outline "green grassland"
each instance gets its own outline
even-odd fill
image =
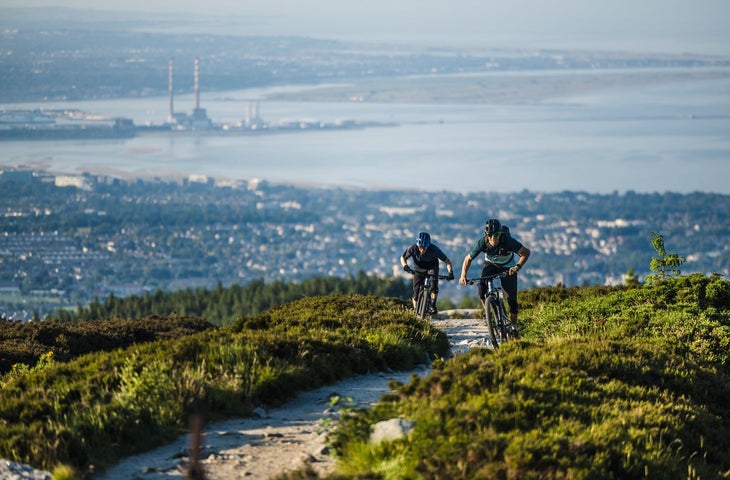
[[[113,337],[104,320],[69,322],[77,329],[85,327],[88,339],[104,328],[107,347],[77,355],[62,322],[54,322],[55,330],[28,330],[29,350],[48,348],[33,365],[17,363],[0,375],[0,457],[51,470],[61,464],[73,466],[81,477],[112,464],[127,455],[155,447],[184,433],[190,414],[201,411],[210,420],[250,414],[257,405],[276,406],[299,391],[324,385],[352,375],[386,369],[403,370],[423,362],[426,355],[435,360],[431,375],[398,386],[375,407],[347,415],[328,438],[339,467],[331,478],[399,478],[596,479],[630,478],[709,479],[730,477],[730,381],[730,281],[693,274],[633,288],[619,287],[546,288],[521,292],[523,338],[495,351],[482,348],[449,360],[446,335],[412,315],[406,302],[394,298],[352,294],[306,297],[220,327],[198,320],[167,317],[168,329],[149,318],[131,321],[157,332],[130,342],[130,327],[111,329],[120,332],[118,348],[107,348]],[[372,446],[368,440],[372,424],[397,416],[416,423],[409,437]],[[18,326],[9,322],[0,330],[14,332],[0,336],[0,346],[22,344]],[[287,478],[316,478],[316,474],[303,468]],[[55,343],[66,346],[61,358]]]
[[[341,477],[383,478],[466,479],[713,479],[730,477],[730,404],[730,281],[696,275],[664,281],[638,288],[588,288],[535,290],[524,294],[524,338],[497,350],[478,350],[446,362],[425,379],[415,378],[410,385],[402,385],[373,409],[345,419],[331,440],[340,457]],[[398,416],[415,422],[415,428],[405,439],[373,445],[367,442],[371,424]]]
[[[171,328],[161,333],[159,323],[150,318],[137,321],[136,328],[159,332],[139,337],[139,341],[127,346],[129,337],[122,328],[110,328],[106,321],[87,321],[66,323],[54,322],[51,328],[25,327],[30,351],[40,343],[56,346],[59,336],[80,335],[90,338],[104,338],[99,351],[78,355],[66,350],[67,362],[56,360],[53,347],[32,366],[16,364],[0,378],[0,457],[50,470],[59,464],[70,465],[84,476],[109,466],[128,455],[153,448],[184,433],[191,414],[201,413],[210,420],[250,415],[257,406],[274,407],[301,391],[325,385],[349,376],[390,369],[408,370],[430,358],[438,358],[449,354],[447,336],[424,321],[415,318],[405,302],[397,299],[350,294],[338,294],[325,297],[308,297],[256,315],[243,318],[225,327],[204,329],[196,333],[183,334],[184,328],[201,329],[199,322],[169,318]],[[19,344],[18,325],[7,321],[2,338],[12,346]],[[112,342],[119,342],[119,348],[106,352]],[[169,331],[181,334],[170,339]]]

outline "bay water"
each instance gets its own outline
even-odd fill
[[[421,105],[266,101],[270,89],[201,93],[201,105],[215,122],[242,121],[247,103],[260,98],[259,109],[263,121],[308,120],[331,122],[341,119],[362,121],[391,122],[397,125],[345,130],[311,130],[286,133],[227,136],[203,135],[145,135],[130,139],[39,141],[3,141],[0,145],[0,169],[23,166],[73,174],[98,172],[126,177],[185,176],[193,175],[242,180],[260,179],[280,183],[367,188],[507,192],[525,190],[551,192],[568,190],[594,193],[633,192],[710,192],[730,195],[730,79],[612,89],[518,105]],[[165,123],[169,109],[167,96],[99,101],[0,105],[0,109],[33,108],[75,108],[94,113],[132,118],[137,125]],[[175,111],[191,112],[195,101],[190,95],[175,97]]]

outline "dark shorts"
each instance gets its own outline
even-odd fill
[[[438,285],[438,275],[439,271],[438,267],[426,270],[418,268],[414,269],[413,288],[413,299],[416,299],[418,293],[422,287],[424,283],[427,276],[431,277],[430,281],[432,286],[432,292],[437,294],[439,290]]]
[[[517,295],[517,274],[513,275],[508,275],[500,279],[503,290],[505,294],[510,313],[517,314],[518,310]],[[508,270],[508,268],[499,267],[493,264],[485,264],[480,272],[482,277],[494,275],[502,272]],[[487,291],[486,282],[480,281],[478,285],[478,294],[480,299],[484,301]]]

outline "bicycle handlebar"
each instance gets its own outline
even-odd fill
[[[509,272],[510,271],[506,270],[499,273],[493,275],[480,277],[469,279],[470,278],[465,279],[465,283],[469,285],[473,285],[476,282],[483,280],[488,281],[493,280],[497,278],[505,277],[510,274],[509,273]]]
[[[450,280],[448,275],[437,275],[437,278],[440,280],[446,280],[450,281],[455,279],[455,277]],[[412,272],[407,272],[410,273],[411,275],[415,275],[416,272],[414,271],[410,271]]]

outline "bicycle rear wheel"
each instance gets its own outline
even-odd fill
[[[499,345],[497,334],[496,323],[497,323],[498,307],[496,302],[492,297],[487,297],[485,304],[485,312],[487,327],[491,343],[494,349],[498,349]]]

